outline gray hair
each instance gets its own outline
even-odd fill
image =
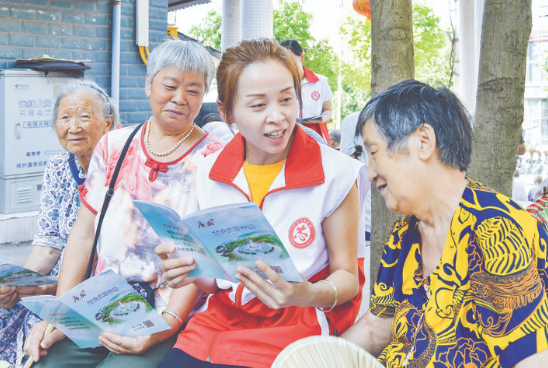
[[[333,129],[329,130],[329,135],[330,139],[335,140],[333,141],[340,142],[341,140],[341,133],[340,129]]]
[[[408,80],[397,83],[373,97],[366,105],[359,116],[355,134],[360,136],[367,121],[372,120],[387,143],[387,150],[394,152],[403,152],[407,150],[407,138],[423,124],[429,124],[435,132],[439,157],[441,161],[450,167],[456,168],[464,172],[470,166],[473,135],[469,113],[457,97],[449,90],[445,88],[436,89],[415,80]]]
[[[97,97],[97,101],[100,105],[101,111],[106,121],[111,115],[113,118],[113,122],[111,125],[111,130],[115,127],[120,125],[120,115],[115,101],[98,85],[94,81],[90,80],[76,79],[63,87],[54,104],[52,116],[52,125],[55,129],[60,101],[66,96],[76,91],[82,91],[90,93]]]
[[[172,67],[182,72],[193,72],[202,76],[205,81],[205,92],[208,92],[215,73],[215,65],[211,56],[206,49],[197,42],[177,40],[167,40],[156,47],[151,53],[148,58],[147,70],[148,80],[148,86],[150,87],[157,73],[162,69]]]

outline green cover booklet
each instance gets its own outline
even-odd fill
[[[155,203],[135,200],[134,203],[156,233],[162,243],[174,245],[177,250],[169,256],[173,258],[186,256],[194,258],[197,266],[188,276],[193,277],[206,277],[224,279],[233,282],[238,282],[235,276],[237,272],[237,267],[241,265],[249,268],[266,278],[255,266],[256,260],[262,260],[287,281],[301,282],[302,278],[295,266],[283,244],[266,218],[255,202],[249,202],[219,206],[195,212],[188,216],[181,219],[173,209],[167,206]]]
[[[81,348],[87,348],[100,346],[98,339],[103,330],[125,336],[134,337],[148,335],[169,329],[169,325],[123,278],[110,270],[85,281],[76,286],[59,298],[49,295],[26,297],[21,300],[21,304],[54,326]]]
[[[42,285],[55,283],[58,282],[48,277],[41,274],[22,267],[6,263],[0,265],[0,287],[4,287],[8,286],[12,287],[29,286],[40,286]]]

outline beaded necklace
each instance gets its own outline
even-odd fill
[[[152,123],[152,117],[151,117],[148,122],[146,128],[145,137],[144,142],[145,140],[145,145],[148,151],[152,154],[159,157],[162,157],[170,155],[173,152],[188,138],[193,131],[195,125],[194,122],[191,128],[186,135],[179,140],[175,145],[173,148],[166,152],[157,152],[152,149],[150,143],[150,127]]]

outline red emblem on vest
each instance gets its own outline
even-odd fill
[[[315,91],[313,91],[311,95],[312,99],[316,101],[320,98],[320,96],[319,92]]]
[[[292,224],[289,230],[289,239],[292,245],[296,248],[303,249],[307,247],[312,243],[315,238],[315,231],[314,227],[312,223],[309,219],[305,218],[301,218]]]

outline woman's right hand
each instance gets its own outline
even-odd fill
[[[30,334],[27,338],[24,344],[24,349],[25,355],[32,357],[35,362],[39,361],[40,357],[47,355],[49,348],[55,343],[65,338],[65,335],[57,329],[53,329],[53,330],[49,335],[44,337],[44,334],[49,324],[49,323],[45,321],[41,321],[36,324],[33,327]]]
[[[8,309],[12,307],[19,302],[20,298],[19,294],[17,292],[17,288],[15,287],[6,286],[4,287],[0,287],[0,307],[3,309]]]
[[[175,247],[173,245],[163,244],[159,244],[155,249],[156,254],[161,258],[161,269],[163,273],[163,277],[171,288],[179,288],[188,284],[194,281],[194,278],[188,278],[189,273],[196,268],[196,264],[193,258],[189,257],[171,258],[167,256],[175,251]]]

